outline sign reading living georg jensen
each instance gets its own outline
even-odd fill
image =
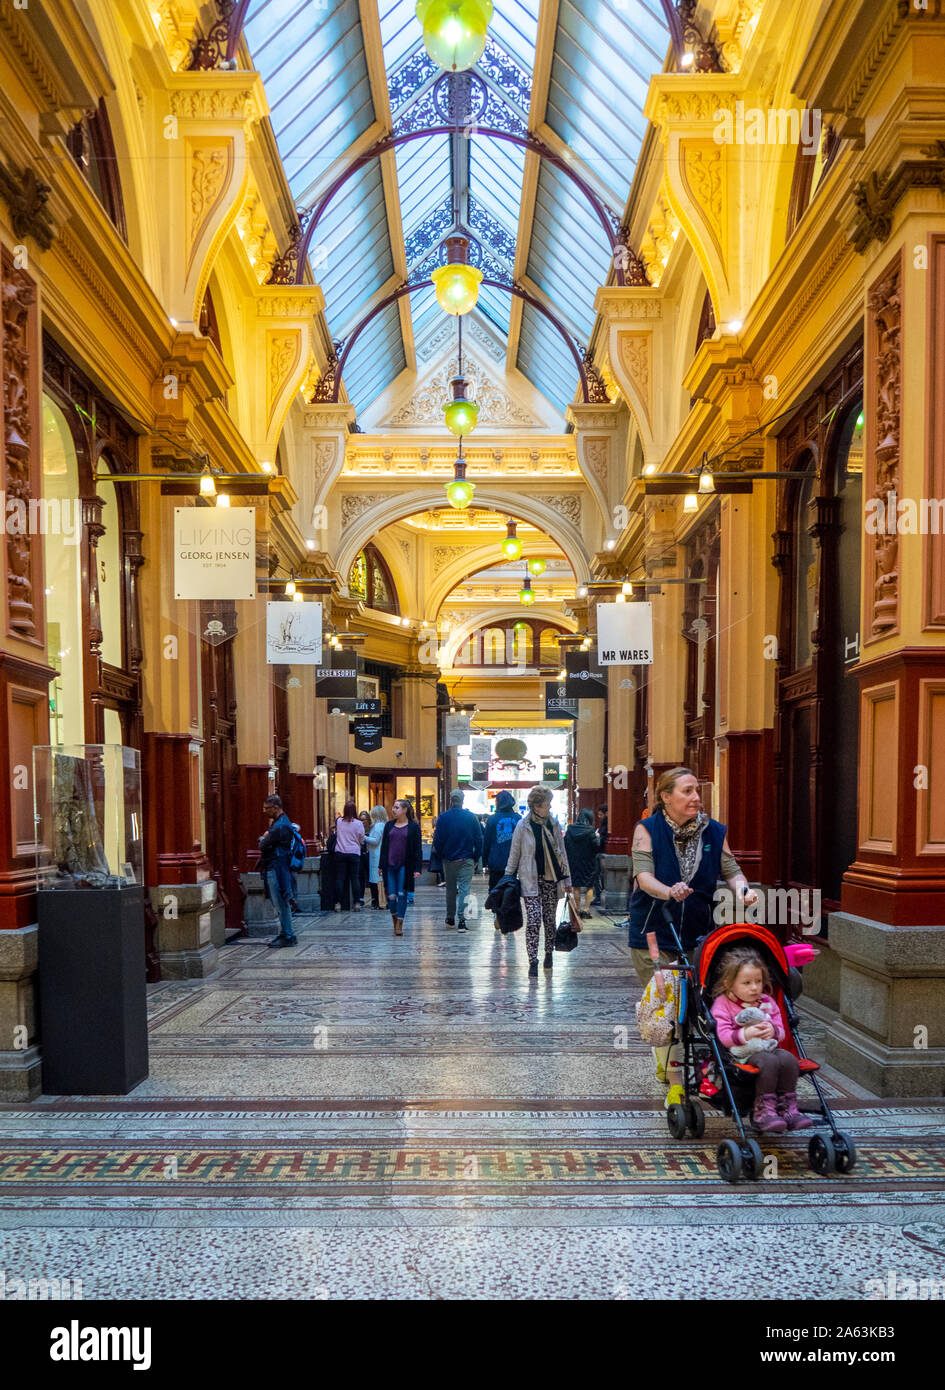
[[[267,605],[267,664],[295,664],[320,666],[322,659],[322,605],[316,602],[270,601]]]
[[[243,600],[256,598],[255,508],[231,508],[175,507],[174,512],[174,586],[176,599],[218,599]]]
[[[598,629],[598,663],[603,665],[653,664],[653,628],[652,603],[647,602],[600,604],[597,609]]]

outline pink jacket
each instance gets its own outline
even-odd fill
[[[359,819],[355,818],[347,822],[340,816],[336,820],[336,852],[340,854],[358,854],[365,837],[365,832],[363,824]]]
[[[711,1011],[718,1024],[718,1039],[725,1048],[744,1044],[743,1028],[735,1025],[735,1018],[747,1005],[738,1000],[732,1001],[725,994],[717,996],[711,1006]],[[775,1037],[779,1044],[783,1042],[786,1035],[780,1011],[771,996],[763,994],[757,1008],[766,1003],[770,1008],[766,1011],[775,1031]]]

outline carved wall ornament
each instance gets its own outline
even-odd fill
[[[636,390],[638,396],[643,405],[649,423],[652,417],[651,400],[651,376],[650,367],[651,337],[649,333],[627,333],[619,334],[619,347],[621,362],[626,373]]]
[[[171,113],[181,118],[199,120],[214,119],[224,119],[250,121],[257,119],[258,112],[252,89],[203,88],[199,90],[175,90],[170,93]]]
[[[269,415],[298,357],[300,346],[300,336],[297,332],[290,334],[267,334],[267,359],[268,363],[267,386],[267,406]]]
[[[0,159],[0,194],[7,204],[14,233],[19,238],[32,237],[43,250],[48,249],[55,237],[55,226],[51,215],[46,205],[51,192],[51,187],[39,179],[35,171],[29,166],[22,168],[13,162],[5,163]]]
[[[581,526],[582,510],[581,496],[575,494],[540,494],[535,497],[536,501],[549,507],[577,527]]]
[[[35,639],[38,635],[34,582],[34,555],[28,521],[28,506],[33,494],[34,475],[37,471],[35,422],[40,387],[37,333],[37,292],[35,283],[25,271],[15,268],[12,257],[4,247],[0,264],[0,309],[3,318],[0,336],[0,380],[2,384],[2,413],[4,464],[0,479],[4,503],[3,523],[6,532],[7,610],[7,630],[18,638]]]
[[[502,361],[505,356],[505,349],[475,319],[464,325],[464,337],[475,342],[493,361]],[[442,326],[418,347],[417,354],[421,361],[430,361],[446,344],[455,342],[456,330],[451,320]]]
[[[341,529],[345,529],[365,512],[380,502],[391,499],[387,496],[379,494],[355,495],[347,494],[342,496],[341,503]]]
[[[337,460],[338,448],[337,442],[333,439],[313,441],[312,468],[312,475],[317,493],[323,482],[329,475]]]
[[[870,345],[874,375],[873,425],[874,450],[869,483],[872,496],[893,507],[899,491],[901,455],[901,348],[902,313],[901,254],[875,283],[868,296]],[[898,555],[898,534],[869,537],[873,573],[872,636],[878,639],[898,627],[900,598]]]
[[[461,552],[462,547],[452,546],[435,546],[433,553],[433,569],[434,577],[439,575]]]
[[[895,207],[911,187],[933,187],[945,193],[945,140],[940,139],[921,149],[925,160],[905,160],[892,173],[873,171],[865,180],[861,180],[854,186],[852,195],[857,212],[848,237],[857,251],[863,253],[873,239],[883,244],[890,235]]]
[[[541,427],[541,421],[517,402],[512,396],[492,379],[481,364],[471,357],[464,355],[464,375],[469,385],[470,397],[478,402],[480,409],[479,417],[481,424],[494,428],[535,429]],[[443,424],[443,405],[451,396],[449,382],[455,374],[455,363],[449,363],[440,368],[435,377],[421,387],[387,422],[389,428],[411,428]]]
[[[231,146],[226,145],[214,147],[198,147],[193,150],[191,165],[191,248],[196,244],[206,222],[220,197],[229,172]]]
[[[610,442],[608,436],[586,438],[584,442],[584,456],[590,469],[605,489],[609,472]]]
[[[696,204],[707,227],[715,238],[717,251],[721,258],[724,240],[723,221],[723,151],[718,148],[710,148],[706,145],[687,142],[683,146],[682,178],[691,199]]]

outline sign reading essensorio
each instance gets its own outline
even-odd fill
[[[216,599],[243,600],[256,598],[255,508],[188,508],[174,508],[174,586],[176,599]]]
[[[598,663],[603,665],[653,664],[653,627],[652,606],[650,602],[600,604],[597,609],[598,637]]]

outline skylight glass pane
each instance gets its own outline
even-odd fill
[[[578,188],[551,165],[544,164],[539,175],[527,270],[529,276],[547,295],[555,312],[585,341],[591,332],[595,315],[593,305],[597,288],[605,282],[611,268],[611,250],[605,243],[603,229]]]
[[[394,302],[373,320],[359,337],[352,348],[345,366],[343,384],[349,398],[359,412],[371,404],[406,366],[401,333],[398,303]]]
[[[373,162],[354,175],[328,206],[313,235],[310,257],[314,277],[325,294],[327,319],[336,337],[358,316],[359,309],[394,274],[380,174],[377,162]]]
[[[471,141],[470,172],[470,192],[498,220],[511,236],[516,237],[521,199],[525,157],[525,153],[521,148],[506,141],[480,139]]]
[[[449,195],[451,187],[451,166],[448,136],[437,136],[408,142],[396,149],[396,162],[401,204],[401,213],[404,235],[408,236]]]
[[[380,25],[386,71],[390,72],[397,68],[407,54],[422,43],[422,29],[415,16],[416,0],[379,0]]]
[[[489,25],[489,33],[516,61],[530,73],[533,71],[538,24],[538,2],[521,4],[519,0],[502,0],[495,7]]]
[[[567,404],[573,399],[579,376],[576,364],[564,341],[551,323],[537,310],[526,304],[523,309],[518,350],[518,367],[562,414]]]

